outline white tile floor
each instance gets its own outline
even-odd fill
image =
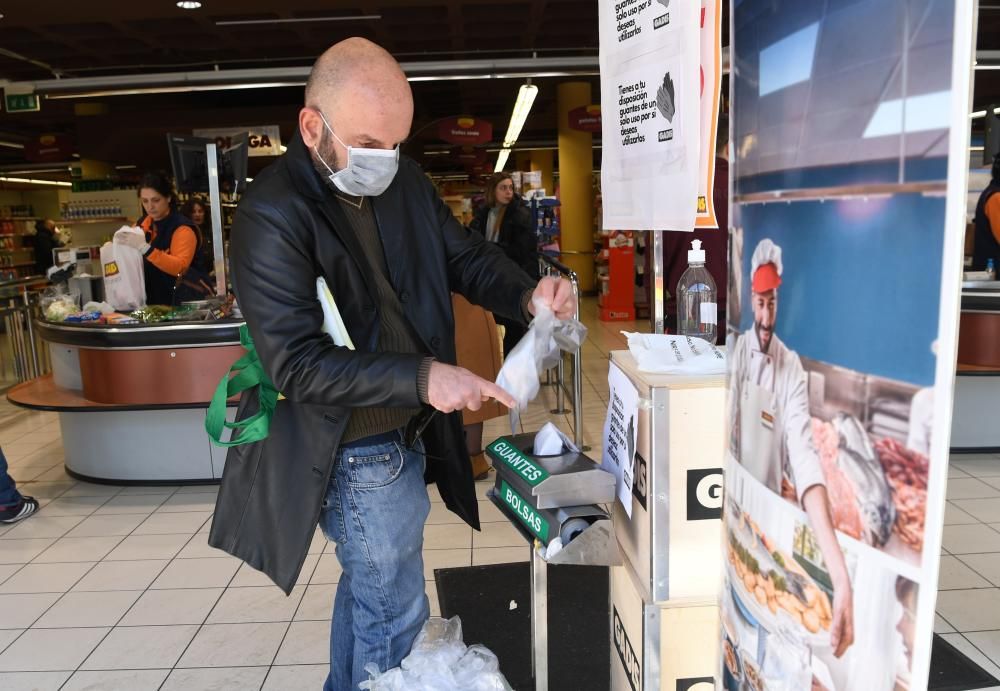
[[[0,688],[4,691],[74,689],[128,690],[251,689],[295,691],[320,688],[327,672],[330,612],[340,569],[330,547],[318,532],[293,595],[287,597],[259,573],[206,544],[217,486],[156,487],[108,486],[75,481],[63,472],[60,432],[56,415],[23,411],[0,402],[0,442],[21,489],[41,500],[40,514],[17,526],[0,526]],[[952,460],[936,631],[1000,678],[1000,456],[956,456]],[[446,510],[432,487],[433,508],[425,531],[425,577],[433,613],[438,613],[434,568],[526,561],[528,552],[523,540],[484,496],[493,479],[478,485],[484,530],[477,534]],[[584,319],[591,331],[583,350],[584,442],[597,449],[607,403],[607,360],[609,351],[626,347],[620,329],[646,330],[642,323],[605,324],[595,320],[596,306],[587,300]],[[572,414],[549,414],[556,404],[553,387],[543,387],[541,396],[523,416],[525,429],[534,429],[550,419],[572,434]],[[505,417],[487,423],[483,438],[488,441],[511,430]]]

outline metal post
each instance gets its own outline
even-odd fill
[[[664,271],[663,248],[663,231],[648,231],[651,235],[653,254],[653,293],[652,297],[653,307],[651,311],[651,329],[654,334],[665,334],[664,296]]]
[[[583,416],[582,409],[582,344],[580,349],[573,354],[573,402],[574,424],[574,442],[581,451],[589,450],[583,445],[582,420]],[[578,277],[574,271],[570,277],[576,302],[574,318],[578,320],[580,315],[580,303]]]
[[[571,412],[564,407],[564,359],[561,352],[560,357],[556,369],[557,373],[556,388],[556,409],[549,410],[551,414],[563,414]]]
[[[531,595],[532,650],[532,667],[536,691],[548,691],[548,637],[547,604],[547,564],[533,545],[528,545],[531,552],[531,578],[532,582]]]
[[[24,311],[27,324],[27,331],[28,345],[31,357],[31,362],[33,366],[29,379],[38,377],[41,373],[36,341],[34,331],[30,297],[27,286],[22,286],[22,297],[24,305]]]
[[[227,283],[225,269],[222,222],[221,199],[219,184],[217,149],[215,142],[210,142],[205,144],[208,173],[209,191],[212,222],[212,229],[214,264],[216,276],[216,290],[218,296],[225,296],[227,291]]]

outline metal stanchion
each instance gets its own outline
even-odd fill
[[[547,599],[547,564],[534,547],[533,543],[529,543],[529,549],[531,553],[531,615],[532,637],[532,668],[535,681],[535,691],[548,691],[548,655],[549,651],[548,640]]]
[[[22,292],[23,308],[26,321],[28,349],[30,353],[32,369],[29,378],[34,378],[39,376],[41,372],[39,358],[33,325],[33,319],[31,301],[27,286],[22,286]]]

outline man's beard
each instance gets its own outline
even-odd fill
[[[324,129],[319,143],[315,150],[310,150],[310,158],[314,169],[329,189],[336,192],[339,191],[330,179],[330,172],[317,157],[321,155],[324,162],[335,171],[339,171],[342,167],[337,160],[337,154],[332,139]]]
[[[773,324],[770,328],[765,329],[760,322],[754,322],[754,327],[758,337],[758,342],[761,348],[761,351],[766,353],[769,349],[774,337],[774,328]],[[766,333],[767,339],[766,342],[763,337]]]

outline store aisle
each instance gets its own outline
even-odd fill
[[[340,570],[330,547],[318,532],[298,585],[288,598],[254,570],[205,544],[217,487],[118,487],[73,481],[63,470],[59,426],[55,415],[22,411],[0,403],[0,441],[22,490],[42,500],[42,512],[22,524],[0,527],[0,688],[78,689],[90,685],[104,689],[199,689],[224,680],[245,689],[319,689],[326,674],[330,609]],[[938,631],[996,676],[1000,662],[1000,456],[954,457],[943,556]],[[485,497],[489,481],[479,484],[484,531],[475,533],[447,511],[432,488],[434,503],[425,534],[426,585],[435,615],[438,611],[433,569],[526,560],[529,548]],[[643,324],[605,324],[596,320],[596,303],[586,300],[584,319],[590,329],[583,366],[585,442],[598,450],[607,397],[607,352],[626,347],[620,329],[646,330]],[[550,415],[556,401],[552,387],[546,387],[523,417],[525,428],[534,429],[551,418],[572,434],[572,414]],[[506,418],[489,422],[484,437],[487,441],[510,431]]]

